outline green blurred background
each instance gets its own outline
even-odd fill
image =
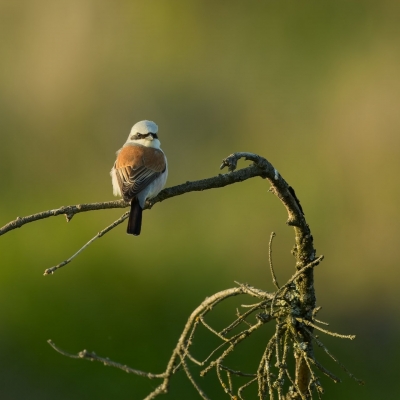
[[[157,121],[163,149],[169,157],[169,186],[218,174],[221,159],[236,151],[251,151],[266,157],[296,190],[313,233],[318,254],[325,254],[325,261],[315,270],[320,319],[331,321],[331,330],[358,335],[354,342],[320,336],[335,355],[368,384],[361,388],[317,349],[317,357],[345,381],[336,385],[323,379],[327,399],[396,399],[398,377],[399,335],[398,205],[400,201],[398,178],[400,162],[400,3],[396,1],[170,1],[115,1],[61,0],[13,1],[0,1],[0,159],[1,199],[0,226],[17,217],[65,205],[113,199],[109,170],[132,125],[143,118]],[[45,341],[50,338],[67,351],[76,352],[85,348],[136,368],[157,373],[162,372],[189,314],[207,295],[235,285],[234,280],[273,290],[267,264],[269,234],[275,230],[274,263],[280,283],[293,274],[293,230],[285,225],[286,213],[278,199],[268,192],[268,182],[257,179],[223,189],[185,195],[162,203],[145,213],[142,234],[138,239],[125,235],[125,223],[101,239],[54,276],[42,277],[43,271],[69,257],[84,243],[122,214],[123,210],[108,210],[76,215],[68,225],[63,216],[35,222],[1,237],[0,378],[1,399],[141,399],[159,383],[94,363],[61,357]],[[269,327],[264,328],[241,356],[246,371],[256,367]],[[169,399],[198,398],[194,390],[182,374],[173,379]],[[213,320],[217,327],[234,318],[234,307],[251,299],[241,299],[221,308]],[[199,382],[213,399],[225,397],[212,374]],[[197,336],[204,341],[194,351],[203,355],[216,342],[208,336]],[[237,359],[231,367],[241,368]]]

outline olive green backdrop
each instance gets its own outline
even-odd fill
[[[400,133],[400,3],[395,1],[152,1],[39,0],[23,2],[6,0],[0,1],[0,226],[17,217],[65,205],[113,199],[109,170],[132,125],[143,118],[157,121],[162,147],[169,157],[169,186],[218,174],[221,159],[236,151],[251,151],[266,157],[296,190],[313,233],[318,253],[327,258],[315,269],[318,304],[324,306],[319,318],[330,321],[333,330],[358,336],[354,342],[322,337],[327,345],[367,386],[359,387],[320,352],[316,354],[345,380],[337,385],[323,380],[327,393],[324,399],[396,399],[399,350],[399,274],[398,264]],[[0,398],[5,399],[141,399],[158,384],[99,364],[65,358],[53,351],[45,341],[50,338],[70,353],[87,349],[142,370],[162,373],[189,314],[205,297],[238,281],[273,290],[268,269],[268,237],[275,230],[274,261],[279,282],[289,278],[294,270],[292,229],[285,225],[286,214],[278,199],[268,192],[268,182],[256,179],[227,188],[185,195],[164,202],[145,212],[142,234],[138,239],[125,235],[125,223],[96,242],[69,265],[52,276],[42,277],[43,270],[71,256],[80,246],[121,215],[123,210],[99,211],[76,215],[68,225],[62,216],[33,223],[0,237]],[[166,399],[196,399],[197,394],[183,376],[175,377]],[[212,374],[199,382],[214,400],[225,397]],[[266,341],[268,326],[247,349],[250,355]],[[259,358],[243,354],[244,370],[254,368]],[[234,307],[214,320],[218,327],[234,316]]]

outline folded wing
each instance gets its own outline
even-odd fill
[[[122,148],[118,155],[114,166],[116,171],[117,180],[122,194],[125,201],[129,201],[139,193],[164,172],[166,168],[165,156],[161,150],[156,149],[139,145],[129,145]]]

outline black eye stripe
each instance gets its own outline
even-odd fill
[[[131,140],[139,139],[143,139],[149,136],[150,134],[153,138],[158,139],[158,137],[156,133],[154,133],[140,134],[138,131],[136,134],[131,136]]]

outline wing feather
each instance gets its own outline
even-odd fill
[[[122,148],[118,155],[115,165],[117,180],[123,196],[125,200],[130,200],[138,194],[165,171],[166,163],[164,153],[160,150],[139,145],[129,145]]]

